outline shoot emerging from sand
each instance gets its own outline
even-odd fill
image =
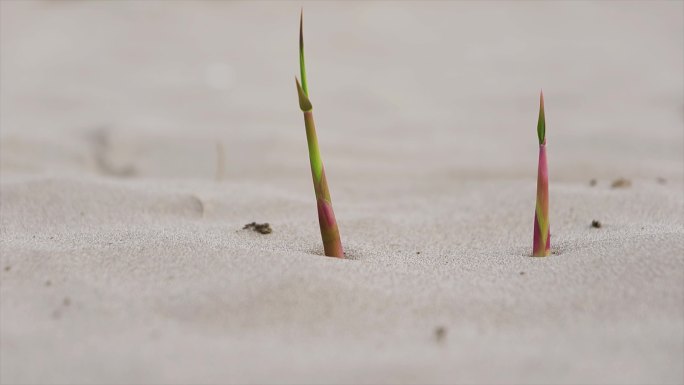
[[[549,210],[548,177],[548,172],[546,152],[545,121],[543,91],[540,95],[540,106],[537,130],[539,145],[538,176],[537,185],[537,193],[535,214],[533,244],[533,256],[538,257],[548,256],[550,252]]]
[[[325,255],[333,257],[344,258],[344,254],[338,228],[332,206],[330,194],[320,153],[318,143],[312,111],[312,105],[309,99],[305,69],[303,35],[303,12],[300,18],[299,51],[301,82],[296,78],[296,83],[298,94],[300,108],[304,114],[304,118],[310,163],[317,205],[319,223],[324,249]]]

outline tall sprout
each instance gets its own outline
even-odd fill
[[[312,105],[309,99],[308,88],[306,77],[304,54],[303,29],[303,12],[300,16],[299,53],[301,84],[296,77],[296,83],[300,108],[304,114],[304,118],[310,163],[317,205],[319,223],[324,249],[325,255],[333,257],[344,258],[344,254],[341,241],[338,227],[332,206],[330,194],[319,149],[312,110]]]
[[[537,129],[539,144],[538,176],[537,183],[537,191],[535,215],[534,225],[533,248],[533,256],[538,257],[548,256],[550,252],[549,208],[548,177],[548,172],[546,150],[545,121],[544,104],[543,91],[540,95],[540,105]]]

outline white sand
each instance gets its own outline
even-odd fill
[[[296,100],[298,3],[170,2],[1,2],[0,98],[1,245],[0,381],[7,383],[684,383],[684,73],[684,2],[392,3],[306,3],[305,27],[310,89],[335,208],[349,260],[324,258],[320,243],[301,115]],[[547,104],[553,257],[530,258],[535,191],[537,93],[543,86]],[[266,236],[240,228],[249,221],[270,222],[274,232]],[[620,176],[632,180],[632,187],[613,190],[609,184]],[[224,165],[217,182],[217,146],[223,146]],[[603,222],[600,230],[589,227],[593,218]]]

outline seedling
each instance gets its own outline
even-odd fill
[[[539,145],[538,176],[537,183],[537,193],[534,225],[533,248],[533,256],[538,257],[548,256],[550,252],[549,210],[548,177],[548,172],[546,152],[545,119],[543,91],[540,95],[540,106],[537,130]]]
[[[309,99],[305,68],[303,34],[303,12],[300,16],[299,51],[301,84],[295,76],[300,108],[304,115],[306,133],[310,163],[317,205],[319,223],[324,249],[325,255],[333,257],[344,258],[344,254],[338,228],[332,206],[330,194],[319,149],[312,110],[312,105]]]

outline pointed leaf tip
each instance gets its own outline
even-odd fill
[[[299,40],[299,48],[300,52],[302,52],[304,43],[303,42],[303,6],[300,12]]]
[[[308,96],[308,88],[306,76],[305,64],[304,51],[303,28],[303,6],[300,15],[300,19],[299,42],[299,52],[300,66],[301,86],[304,92],[304,94]]]
[[[543,90],[540,93],[540,103],[538,123],[537,129],[539,144],[545,144],[545,118],[544,105]]]
[[[311,111],[312,109],[312,105],[308,97],[300,84],[299,80],[295,77],[298,94],[300,109],[304,112]]]

